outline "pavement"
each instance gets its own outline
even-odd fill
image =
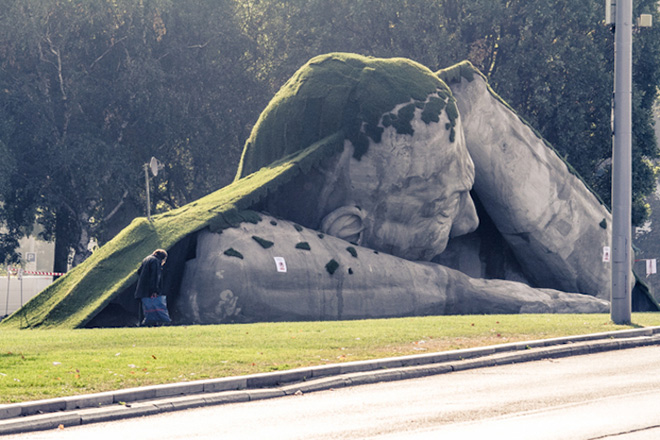
[[[326,365],[285,371],[134,388],[101,393],[66,397],[12,404],[0,405],[0,435],[46,430],[144,416],[207,406],[251,401],[380,382],[408,379],[492,366],[571,356],[660,344],[660,326],[583,335],[512,343],[476,348]]]

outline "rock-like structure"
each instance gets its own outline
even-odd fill
[[[424,265],[413,261],[428,261],[445,250],[449,239],[475,231],[478,222],[470,194],[475,174],[471,151],[479,157],[475,192],[516,258],[528,258],[521,266],[524,277],[540,286],[578,292],[578,285],[593,295],[608,297],[605,264],[591,276],[578,273],[588,265],[589,251],[607,244],[607,232],[597,224],[610,215],[549,147],[511,111],[492,95],[481,77],[473,74],[470,82],[460,75],[453,85],[460,92],[451,97],[443,83],[429,81],[431,86],[413,98],[401,93],[403,102],[388,102],[395,107],[378,109],[379,118],[361,117],[359,133],[345,138],[343,151],[318,164],[269,197],[260,208],[300,223],[297,240],[307,247],[293,250],[296,237],[286,236],[293,228],[274,228],[264,221],[243,231],[199,236],[197,257],[188,262],[177,307],[186,321],[210,323],[252,320],[331,319],[432,314],[607,311],[607,302],[587,296],[532,288],[526,284],[501,280],[472,279],[460,272],[438,265]],[[295,151],[296,136],[290,142],[280,132],[302,132],[288,109],[306,109],[312,95],[316,113],[304,116],[315,126],[322,125],[327,101],[341,108],[370,106],[348,96],[366,88],[364,74],[352,70],[369,69],[369,63],[353,58],[349,71],[341,58],[332,56],[314,60],[298,72],[263,114],[246,147],[240,177],[272,159],[271,150]],[[351,259],[345,251],[348,241],[362,244],[361,260]],[[316,95],[318,77],[340,89],[339,98],[330,89]],[[261,252],[249,237],[265,236],[274,249]],[[573,241],[581,233],[589,243],[576,256]],[[408,72],[407,79],[418,78],[421,84],[429,73],[420,68]],[[423,116],[434,99],[440,103],[432,119]],[[239,261],[217,252],[227,248],[242,255]],[[278,258],[287,265],[287,272],[277,272],[273,261]],[[337,266],[328,277],[321,268],[332,261]],[[470,126],[464,130],[460,108],[465,108]],[[326,238],[320,241],[313,231],[322,231]],[[395,74],[386,83],[399,84]],[[563,228],[564,237],[559,237],[556,228]],[[527,247],[515,240],[523,236]],[[571,207],[580,201],[586,207]],[[562,203],[569,196],[577,200]]]
[[[369,58],[351,54],[330,54],[312,59],[285,84],[262,114],[246,144],[235,183],[184,207],[153,217],[153,224],[138,218],[123,232],[1,324],[8,327],[128,325],[135,322],[132,294],[140,260],[157,248],[168,249],[166,289],[173,318],[181,323],[210,323],[294,319],[344,319],[452,313],[600,312],[608,310],[609,267],[601,262],[602,247],[608,243],[609,213],[547,144],[490,90],[480,74],[468,62],[437,73],[409,60]]]
[[[523,283],[472,278],[458,271],[433,263],[411,262],[308,229],[291,222],[265,216],[258,224],[245,223],[220,233],[200,232],[195,257],[187,262],[180,295],[174,305],[181,321],[202,324],[234,322],[356,319],[455,314],[512,313],[606,313],[610,303],[587,295],[570,294],[551,289],[534,289]]]
[[[468,78],[460,77],[450,85],[464,124],[468,150],[476,168],[474,190],[488,215],[512,250],[524,273],[533,285],[589,294],[604,299],[610,299],[609,264],[602,261],[603,248],[609,245],[610,237],[611,214],[561,158],[527,125],[490,90],[484,78],[477,73]]]

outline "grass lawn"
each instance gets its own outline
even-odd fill
[[[143,328],[60,330],[0,330],[0,404],[106,391],[137,386],[231,376],[342,362],[491,345],[510,342],[660,325],[660,313],[634,313],[632,326],[621,326],[611,323],[609,315],[599,314],[577,315],[510,315],[454,316],[327,322],[268,323],[232,325]]]

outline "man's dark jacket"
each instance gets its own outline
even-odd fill
[[[153,294],[162,295],[162,260],[152,254],[143,260],[138,271],[139,278],[137,284],[136,290],[134,295],[136,299],[149,297]]]

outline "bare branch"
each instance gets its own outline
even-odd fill
[[[106,216],[103,219],[104,223],[105,222],[111,219],[117,212],[124,203],[125,200],[129,193],[129,191],[125,190],[124,194],[123,194],[121,199],[111,212]]]
[[[108,49],[104,52],[96,59],[89,66],[90,70],[108,54],[114,47],[116,45],[127,38],[129,36],[125,36],[113,42]]]
[[[55,66],[57,70],[60,89],[62,95],[62,99],[66,101],[67,97],[64,86],[63,73],[61,54],[59,49],[56,49],[50,38],[50,36],[47,32],[45,39],[49,46],[50,51],[56,58],[57,64],[50,62]]]
[[[205,48],[212,40],[208,40],[207,42],[202,44],[192,45],[188,46],[189,49],[201,48]]]

